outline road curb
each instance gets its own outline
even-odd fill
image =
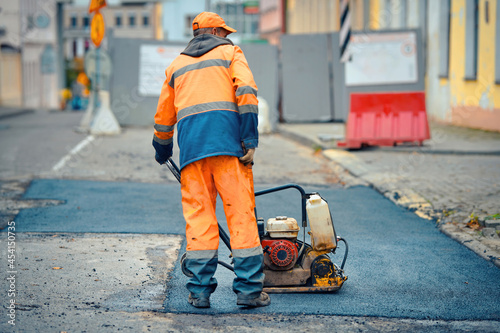
[[[0,120],[6,119],[7,118],[14,117],[26,114],[34,113],[36,111],[32,109],[0,109]]]
[[[433,210],[431,204],[423,197],[409,188],[399,188],[396,181],[397,176],[390,173],[379,173],[373,172],[373,169],[363,161],[353,154],[343,150],[329,149],[323,151],[323,155],[330,160],[340,165],[354,176],[360,178],[371,187],[399,206],[404,207],[418,215],[420,217],[429,220],[436,220],[436,215]]]
[[[410,146],[407,147],[403,146],[395,146],[390,148],[386,147],[372,147],[378,151],[388,153],[410,153],[416,151],[421,154],[438,155],[453,155],[476,156],[474,155],[483,156],[496,156],[500,155],[500,150],[470,150],[448,149],[439,149],[433,148],[433,149]]]
[[[491,262],[500,269],[500,256],[498,252],[494,251],[477,240],[472,238],[469,234],[461,230],[460,227],[452,223],[440,224],[439,228],[441,232],[465,246],[477,254],[484,259]]]

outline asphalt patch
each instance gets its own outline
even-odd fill
[[[18,232],[84,232],[107,233],[136,233],[183,234],[185,227],[182,215],[180,188],[178,184],[172,185],[165,185],[138,183],[106,182],[83,181],[77,180],[59,180],[42,179],[34,180],[24,195],[22,199],[54,199],[64,201],[65,204],[48,208],[33,208],[21,210],[16,219]]]
[[[441,233],[432,222],[419,218],[414,214],[393,204],[374,190],[364,187],[346,189],[316,189],[329,203],[337,233],[348,240],[349,254],[344,271],[348,277],[341,290],[335,293],[321,293],[271,294],[272,303],[268,307],[252,309],[241,308],[236,305],[236,297],[232,290],[233,273],[219,265],[215,276],[218,281],[218,289],[211,295],[211,309],[196,309],[187,303],[188,292],[184,286],[188,279],[182,273],[178,262],[169,283],[164,311],[178,313],[217,314],[242,313],[302,315],[335,315],[456,320],[500,320],[499,290],[500,270]],[[219,248],[219,259],[228,262],[229,251],[222,244]],[[340,265],[344,250],[341,242],[333,261]],[[283,206],[287,201],[270,199],[266,205],[277,207]]]

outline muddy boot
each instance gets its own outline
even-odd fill
[[[210,307],[210,303],[209,298],[203,297],[198,297],[196,298],[189,294],[188,302],[192,305],[197,308],[208,308]]]
[[[259,297],[253,298],[240,298],[240,296],[237,300],[237,305],[239,305],[249,307],[263,307],[268,305],[272,302],[268,294],[262,291]]]

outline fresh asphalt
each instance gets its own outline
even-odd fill
[[[306,192],[319,192],[329,203],[337,233],[349,241],[349,254],[345,268],[348,279],[340,291],[332,294],[272,294],[272,306],[244,311],[236,305],[236,298],[231,288],[233,273],[221,267],[216,272],[219,288],[212,296],[210,309],[195,309],[187,303],[186,279],[177,264],[168,281],[164,311],[176,313],[228,314],[235,313],[317,314],[424,319],[465,320],[500,320],[500,269],[439,232],[435,225],[396,205],[371,188],[359,186],[351,188],[313,187],[304,186]],[[106,233],[137,233],[184,234],[184,225],[180,203],[179,184],[164,185],[152,184],[40,179],[34,180],[24,195],[24,199],[55,199],[65,202],[59,206],[23,209],[16,218],[17,232]],[[284,214],[300,220],[300,197],[293,189],[257,198],[258,216],[268,218]],[[228,261],[229,252],[221,242],[219,255],[221,260]],[[341,243],[333,261],[340,265],[344,249]],[[219,209],[218,216],[223,221],[223,213]],[[257,190],[271,186],[256,186]]]

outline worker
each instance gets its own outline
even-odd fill
[[[233,282],[233,289],[237,297],[237,305],[249,307],[265,306],[270,304],[270,296],[263,291],[263,251],[260,243],[254,210],[255,206],[252,166],[255,149],[258,145],[258,114],[257,87],[242,50],[225,36],[237,31],[226,25],[224,20],[215,13],[202,11],[192,22],[194,36],[185,49],[165,70],[166,78],[161,91],[155,117],[153,144],[156,151],[155,160],[162,165],[172,156],[174,125],[177,125],[177,134],[180,156],[182,205],[186,226],[187,249],[185,267],[193,275],[186,284],[189,293],[188,302],[198,308],[210,307],[210,295],[216,290],[217,282],[214,276],[218,260],[219,232],[215,213],[217,193],[221,197],[230,234],[230,242],[236,277]]]

